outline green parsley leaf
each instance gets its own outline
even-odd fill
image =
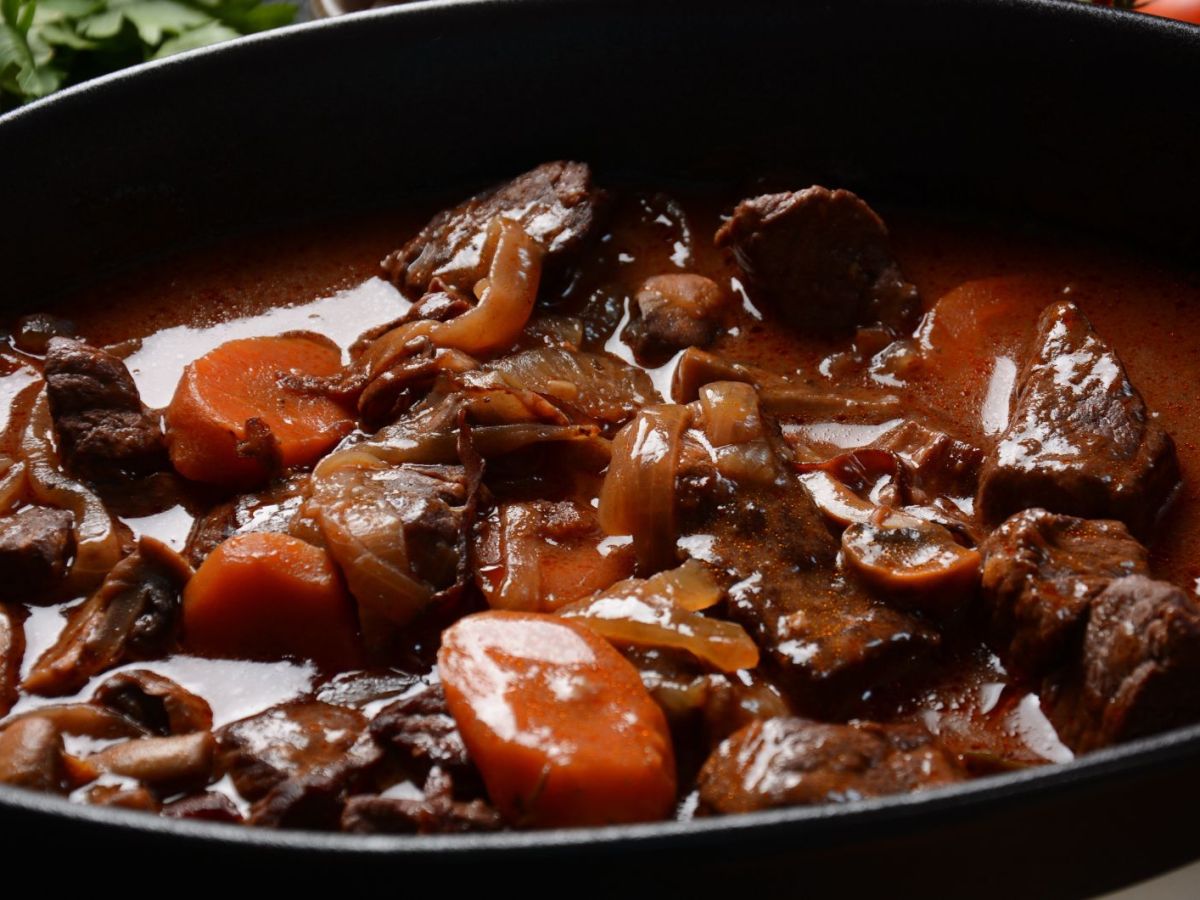
[[[255,0],[0,0],[0,110],[47,95],[61,87],[131,64],[167,56],[291,23],[295,17],[297,0],[286,2]]]
[[[239,32],[217,21],[209,21],[208,24],[189,30],[176,37],[165,41],[154,54],[154,58],[163,58],[183,51],[195,49],[224,41],[239,36]]]

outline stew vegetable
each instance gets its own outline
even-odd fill
[[[898,214],[894,231],[855,193],[818,186],[731,198],[720,191],[599,189],[585,164],[552,161],[438,213],[396,250],[391,220],[283,240],[165,262],[14,322],[0,352],[0,582],[0,783],[169,816],[260,826],[421,833],[637,822],[827,803],[935,788],[976,776],[1039,765],[1200,720],[1200,500],[1191,481],[1200,429],[1191,414],[1197,377],[1195,275],[1056,235]]]

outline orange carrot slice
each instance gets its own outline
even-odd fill
[[[673,750],[664,715],[646,691],[636,670],[604,639],[582,626],[547,615],[492,610],[466,617],[444,632],[438,663],[449,708],[480,771],[492,801],[507,820],[517,825],[566,826],[648,821],[669,817],[675,801],[676,780]]]
[[[275,469],[312,464],[355,426],[352,416],[341,405],[326,396],[282,386],[280,382],[284,375],[330,376],[341,370],[341,353],[336,347],[305,336],[246,338],[225,343],[187,366],[166,413],[167,437],[171,461],[180,474],[197,481],[240,487],[251,486],[265,481]]]
[[[296,657],[312,660],[328,670],[350,669],[360,663],[361,653],[354,604],[327,552],[290,535],[273,533],[250,533],[232,536],[215,548],[187,584],[183,597],[183,644],[190,650],[206,656],[269,660]]]

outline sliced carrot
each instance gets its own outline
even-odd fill
[[[305,336],[244,338],[223,344],[187,366],[166,413],[167,437],[171,460],[179,473],[193,480],[240,487],[251,486],[267,479],[275,467],[287,468],[313,463],[354,427],[353,417],[340,404],[325,396],[280,384],[284,375],[330,376],[341,370],[341,354],[336,347]]]
[[[476,581],[491,608],[518,611],[547,612],[588,597],[633,574],[634,561],[631,543],[607,537],[596,524],[594,510],[581,504],[534,501],[501,504],[479,523],[479,538],[475,550]]]
[[[183,643],[186,648],[202,655],[230,658],[275,660],[290,656],[309,659],[328,669],[349,669],[360,663],[361,653],[354,604],[327,552],[290,535],[271,533],[250,533],[233,536],[221,543],[209,555],[185,587],[183,598]]]
[[[449,708],[496,807],[509,822],[520,825],[563,826],[649,821],[668,817],[675,801],[676,781],[673,750],[664,715],[644,687],[636,670],[608,642],[584,627],[547,615],[492,610],[459,620],[443,634],[438,664]]]

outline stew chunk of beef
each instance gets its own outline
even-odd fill
[[[1084,637],[1081,666],[1069,670],[1043,692],[1048,714],[1063,740],[1078,753],[1195,722],[1200,716],[1200,605],[1177,587],[1136,574],[1113,581],[1093,602]]]
[[[336,827],[347,791],[359,783],[382,756],[382,751],[365,732],[366,720],[359,712],[325,703],[300,701],[271,708],[254,716],[226,725],[217,732],[218,760],[242,796],[253,803],[249,823],[282,827]]]
[[[413,239],[383,260],[383,269],[393,282],[418,296],[424,294],[435,277],[447,284],[469,291],[486,272],[487,253],[485,246],[490,221],[497,216],[513,219],[553,257],[567,253],[580,243],[594,224],[601,195],[592,185],[589,166],[579,163],[558,161],[547,163],[437,214]]]
[[[982,473],[978,505],[985,518],[994,523],[1019,510],[1032,507],[1088,518],[1122,519],[1136,534],[1146,534],[1176,487],[1180,478],[1174,444],[1128,379],[1123,364],[1076,305],[1066,300],[1049,306],[1040,317],[1032,354],[1019,380],[1019,388],[1010,425],[987,460]]]
[[[65,510],[36,507],[26,507],[15,514],[0,520],[0,578],[7,599],[35,601],[58,585],[67,572],[69,561],[74,548],[72,530],[73,516]]]
[[[441,684],[436,682],[421,685],[410,693],[390,704],[378,713],[370,723],[370,733],[380,744],[394,748],[411,761],[450,770],[465,770],[471,766],[466,748],[456,724],[449,712]]]
[[[1031,672],[1042,672],[1078,639],[1093,600],[1117,577],[1148,574],[1147,550],[1131,536],[1123,523],[1111,520],[1087,520],[1031,508],[1009,518],[984,541],[980,548],[984,556],[982,594],[990,619],[993,639],[1007,646],[1011,661]]]
[[[136,386],[124,363],[115,356],[75,339],[56,337],[48,342],[44,368],[47,397],[61,451],[68,467],[84,477],[99,480],[144,474],[163,468],[166,458],[165,443],[159,419],[142,403]]]
[[[921,306],[917,289],[905,279],[892,254],[885,224],[865,202],[849,191],[813,186],[805,190],[765,195],[742,201],[716,234],[717,245],[730,248],[753,288],[767,298],[788,322],[803,330],[832,333],[878,322],[899,333],[911,329]]]
[[[701,802],[710,810],[721,813],[740,813],[785,806],[843,802],[927,788],[959,781],[966,776],[955,761],[927,732],[917,726],[864,723],[845,725],[824,724],[786,716],[750,724],[723,742],[704,764],[698,780]]]
[[[457,833],[498,830],[503,823],[499,815],[487,802],[477,798],[466,801],[456,799],[450,775],[435,766],[430,772],[419,797],[377,795],[352,797],[346,804],[341,823],[342,830],[357,833]]]
[[[862,692],[881,680],[891,683],[912,669],[918,659],[940,644],[940,636],[917,617],[873,599],[861,587],[840,577],[836,569],[838,544],[823,524],[820,514],[803,487],[792,483],[785,489],[754,490],[744,486],[736,488],[727,482],[717,490],[706,489],[707,499],[690,516],[696,541],[703,542],[705,559],[732,573],[735,580],[728,591],[730,616],[746,627],[803,710],[837,716],[852,712]]]

